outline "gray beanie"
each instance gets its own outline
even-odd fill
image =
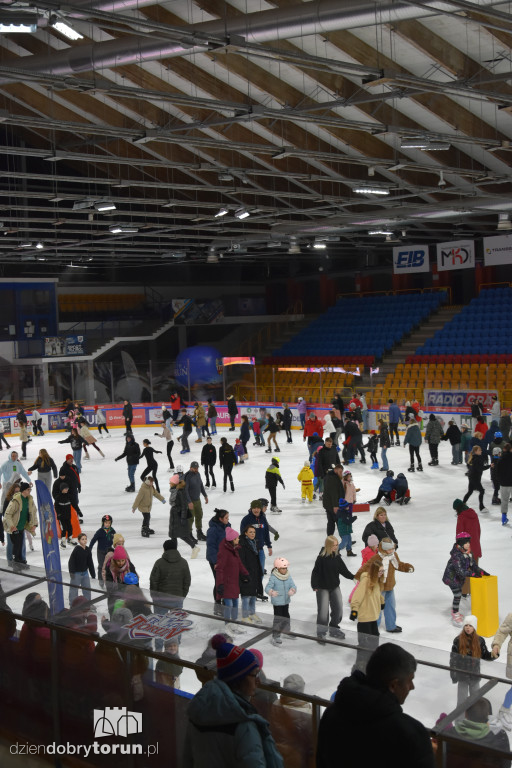
[[[120,607],[115,610],[112,616],[112,623],[121,626],[125,625],[133,620],[133,614],[128,608],[124,607]]]
[[[289,675],[284,679],[283,683],[283,687],[296,693],[304,693],[305,687],[305,682],[303,678],[298,674],[293,673]]]

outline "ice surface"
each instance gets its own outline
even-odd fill
[[[404,632],[398,636],[381,631],[381,640],[404,643],[419,657],[447,664],[452,641],[458,630],[451,625],[451,592],[441,580],[455,536],[456,520],[452,505],[454,498],[462,498],[468,485],[464,466],[451,466],[451,446],[443,442],[439,450],[440,467],[430,468],[427,444],[421,447],[424,473],[407,473],[409,449],[395,446],[387,451],[391,470],[408,474],[412,498],[408,506],[391,505],[387,510],[398,540],[400,558],[415,565],[414,574],[397,573],[397,620]],[[106,512],[113,516],[115,529],[125,536],[127,549],[139,573],[142,588],[148,588],[151,567],[162,552],[162,544],[168,537],[169,505],[154,501],[151,524],[157,533],[149,539],[141,538],[141,514],[130,511],[134,495],[123,491],[128,482],[125,460],[113,462],[124,449],[123,430],[113,429],[111,438],[98,442],[107,458],[90,449],[91,460],[83,460],[81,506],[84,517],[83,529],[91,539]],[[326,517],[320,501],[302,505],[297,475],[308,455],[300,431],[293,431],[293,445],[280,438],[280,468],[287,489],[278,488],[278,503],[284,512],[280,515],[268,515],[270,523],[281,533],[273,554],[287,557],[298,591],[291,604],[292,629],[297,630],[292,620],[307,622],[314,635],[317,603],[309,582],[312,567],[326,536]],[[284,640],[281,648],[272,647],[268,636],[256,643],[265,656],[264,670],[269,678],[281,680],[293,670],[305,678],[308,692],[329,698],[341,678],[349,673],[356,652],[300,639]],[[217,489],[210,489],[209,503],[203,506],[206,531],[215,506],[229,509],[231,525],[237,529],[253,498],[268,497],[263,478],[271,457],[261,448],[249,446],[250,461],[233,469],[236,492],[222,493],[222,472],[216,469]],[[500,620],[512,609],[512,581],[510,577],[511,529],[501,525],[500,508],[491,506],[492,488],[488,471],[483,477],[488,514],[481,514],[482,568],[499,576]],[[456,705],[456,689],[445,672],[419,666],[416,678],[417,689],[407,699],[406,710],[429,725]],[[197,560],[190,560],[190,547],[179,541],[180,553],[189,560],[192,576],[190,597],[202,601],[211,610],[213,577],[205,557],[205,543]],[[373,498],[384,474],[358,462],[351,466],[356,486],[361,488],[357,501]],[[49,433],[31,440],[25,467],[30,466],[42,446],[47,449],[59,468],[69,448],[56,443],[63,435]],[[213,620],[198,633],[188,633],[182,644],[182,656],[192,661],[202,653],[209,631],[221,629]],[[353,583],[341,578],[345,614],[341,625],[349,639],[356,639],[354,624],[349,621],[348,597]],[[199,460],[202,446],[191,439],[191,453],[181,457],[175,440],[174,462],[187,468],[192,460]],[[481,673],[505,677],[506,644],[499,661],[481,663]],[[362,547],[361,535],[375,508],[369,513],[360,513],[354,527],[355,551],[359,554]],[[155,426],[134,429],[138,443],[148,436],[155,448],[166,451],[164,442],[154,437]],[[167,496],[169,474],[165,454],[158,456],[161,491]],[[507,686],[501,682],[488,694],[496,713]],[[183,690],[197,690],[198,684],[194,674],[185,670],[181,681]],[[26,552],[30,564],[43,566],[39,536],[35,541],[36,552]],[[271,622],[272,605],[257,602],[257,612]],[[222,434],[233,440],[237,434],[221,427],[213,440],[218,448]],[[237,640],[246,644],[258,632],[251,628]],[[362,559],[346,558],[349,569],[355,573]],[[461,612],[471,613],[470,599],[462,601]],[[64,570],[71,550],[62,552]],[[478,499],[475,493],[468,503],[478,508]],[[19,448],[18,438],[11,437],[12,448]],[[267,567],[270,574],[271,562],[267,557]]]

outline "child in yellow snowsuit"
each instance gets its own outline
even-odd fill
[[[313,499],[314,485],[314,475],[311,469],[308,461],[305,461],[303,467],[300,471],[297,478],[301,483],[302,503],[305,503],[306,497],[311,504]]]

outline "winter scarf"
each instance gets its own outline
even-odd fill
[[[113,581],[117,583],[119,581],[124,583],[124,579],[126,574],[130,571],[130,563],[127,558],[123,567],[119,568],[115,566],[112,557],[109,564],[109,568],[113,578]]]
[[[257,556],[258,554],[258,550],[256,544],[256,539],[252,540],[246,536],[246,539],[249,545],[252,549]]]
[[[290,576],[288,569],[287,568],[286,574],[283,575],[276,567],[272,571],[275,577],[283,581],[286,581]]]
[[[394,552],[390,555],[386,555],[379,550],[379,554],[382,560],[382,566],[384,570],[383,577],[382,577],[384,584],[387,579],[389,566],[391,562],[395,568],[398,569],[399,565]]]

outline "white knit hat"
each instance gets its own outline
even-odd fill
[[[466,625],[471,625],[474,629],[476,633],[477,630],[477,617],[474,615],[469,615],[464,617],[463,622],[463,627]]]
[[[310,462],[306,460],[304,463],[304,467],[308,467],[309,468],[310,466]]]

